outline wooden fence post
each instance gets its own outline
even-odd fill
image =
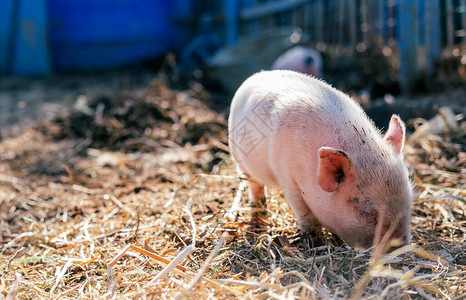
[[[350,38],[352,47],[354,48],[356,47],[357,39],[356,22],[355,0],[350,0],[348,2],[349,8],[349,12],[350,32]]]
[[[447,37],[447,45],[450,51],[454,50],[453,49],[455,32],[454,31],[454,25],[453,18],[454,12],[452,0],[446,0],[446,17]]]
[[[399,70],[401,87],[404,94],[411,94],[414,92],[416,83],[418,79],[417,58],[418,34],[417,9],[417,0],[405,0],[399,2],[398,18],[399,22],[398,31],[398,45],[400,53],[400,68]]]
[[[427,0],[425,3],[425,32],[424,30],[425,36],[426,60],[426,74],[429,78],[433,73],[435,69],[435,65],[440,56],[440,4],[439,0]]]
[[[344,36],[345,22],[344,24],[345,18],[345,9],[344,11],[345,2],[344,0],[340,0],[339,2],[338,0],[338,32],[339,30],[338,39],[337,44],[338,42],[338,48],[343,47],[344,43]]]
[[[359,11],[360,9],[361,20],[360,29],[362,33],[362,41],[367,47],[368,41],[369,32],[370,28],[368,18],[368,14],[369,10],[367,1],[365,0],[360,0],[360,4]]]
[[[314,10],[315,10],[314,14],[315,22],[315,26],[314,30],[315,34],[314,36],[316,41],[316,43],[321,42],[323,42],[323,31],[324,15],[323,17],[324,11],[323,2],[320,0],[318,0],[314,2]]]
[[[387,4],[388,8],[388,13],[389,17],[388,22],[388,29],[389,27],[387,41],[389,46],[393,46],[395,43],[395,26],[396,22],[395,9],[395,4],[396,6],[395,0],[388,0]]]
[[[460,0],[460,9],[461,17],[462,23],[461,21],[462,27],[462,31],[463,43],[466,44],[466,0]]]
[[[375,23],[377,41],[378,45],[383,46],[384,44],[384,31],[385,27],[384,12],[385,5],[384,4],[384,0],[377,0],[376,2],[376,6],[374,10],[374,25]]]
[[[311,11],[312,13],[312,8],[310,3],[308,3],[304,5],[304,25],[303,32],[308,35],[309,35],[312,41],[313,36],[312,35],[312,29],[311,20],[312,16]]]
[[[239,32],[239,1],[235,0],[225,0],[224,5],[225,5],[226,19],[225,33],[227,45],[232,45],[236,44],[238,38]]]

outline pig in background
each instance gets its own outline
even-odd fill
[[[237,91],[232,101],[229,122],[229,145],[239,172],[254,180],[249,182],[252,206],[265,203],[264,186],[280,187],[297,220],[304,237],[311,237],[315,245],[322,241],[322,226],[344,239],[348,244],[363,248],[372,246],[377,226],[381,229],[383,234],[389,231],[391,226],[396,226],[392,235],[407,244],[410,240],[410,231],[412,188],[402,154],[405,137],[405,124],[396,116],[392,116],[387,132],[382,136],[357,103],[346,95],[320,80],[297,72],[276,70],[257,73],[245,81]]]
[[[322,58],[319,52],[313,49],[307,47],[301,46],[297,46],[290,49],[276,59],[271,68],[273,70],[287,70],[294,71],[320,78],[322,77],[322,73],[323,65]]]

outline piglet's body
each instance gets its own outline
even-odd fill
[[[291,71],[266,71],[255,74],[245,81],[235,94],[231,107],[229,122],[229,144],[239,171],[254,179],[250,184],[250,196],[253,203],[265,201],[264,185],[278,187],[282,189],[303,233],[314,233],[320,235],[322,226],[338,235],[351,245],[366,248],[372,245],[377,224],[384,234],[393,224],[393,236],[409,242],[412,190],[401,152],[403,147],[405,130],[402,122],[397,116],[393,116],[386,134],[382,136],[365,114],[359,105],[343,93],[315,78]]]

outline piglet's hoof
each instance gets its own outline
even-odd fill
[[[253,212],[251,216],[250,225],[255,228],[259,228],[263,226],[267,226],[271,225],[268,221],[268,215],[266,211],[256,211],[258,212]]]
[[[302,231],[301,236],[301,237],[304,249],[304,254],[307,256],[310,250],[310,249],[325,245],[324,244],[324,240],[322,236],[313,231],[308,231],[310,232],[303,233]]]

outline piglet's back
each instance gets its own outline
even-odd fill
[[[346,151],[353,152],[362,148],[374,147],[388,153],[391,149],[383,142],[380,134],[358,104],[346,95],[318,79],[292,71],[263,71],[252,76],[244,82],[235,95],[232,103],[229,122],[230,132],[234,135],[238,134],[239,139],[232,140],[230,135],[230,145],[235,157],[245,157],[257,153],[267,156],[269,148],[274,149],[278,147],[287,140],[292,143],[304,143],[315,144],[315,148],[326,146],[338,148]],[[295,135],[288,135],[293,131]]]

